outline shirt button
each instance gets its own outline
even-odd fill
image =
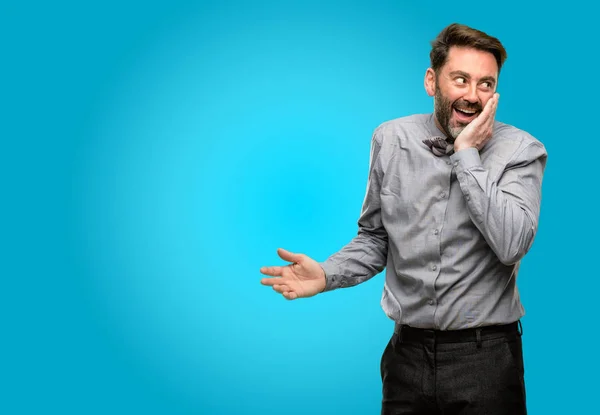
[[[458,167],[458,163],[456,160],[454,163],[455,168],[457,165]]]
[[[431,298],[428,302],[429,305],[433,305],[434,303],[434,302]]]
[[[447,166],[448,165],[451,165],[451,162],[450,161],[446,161]]]
[[[466,197],[467,202],[468,201],[470,200],[470,196],[468,194]]]
[[[438,235],[439,234],[439,230],[437,229],[435,229],[434,232],[435,235]]]
[[[441,198],[445,198],[446,197],[446,193],[444,192],[443,191],[440,195]]]
[[[436,271],[437,269],[437,265],[433,265],[432,268],[433,271]]]

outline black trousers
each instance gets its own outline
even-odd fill
[[[405,326],[397,326],[382,356],[381,363],[381,373],[383,386],[382,415],[414,414],[441,415],[526,415],[526,403],[520,322],[507,325],[452,331],[441,331],[417,329]]]

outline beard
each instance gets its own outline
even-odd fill
[[[481,112],[483,107],[478,103],[474,104],[461,99],[452,102],[446,97],[442,93],[438,86],[438,82],[436,82],[436,87],[434,101],[434,114],[442,130],[447,136],[447,141],[453,143],[458,136],[468,124],[463,123],[458,121],[454,121],[454,126],[451,121],[453,113],[453,107],[464,108]]]

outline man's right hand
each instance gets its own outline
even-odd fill
[[[261,284],[268,286],[272,286],[275,291],[282,294],[286,299],[293,300],[299,298],[304,298],[313,296],[323,291],[326,285],[325,273],[319,264],[314,260],[303,254],[295,254],[280,248],[276,251],[281,258],[292,263],[286,266],[276,266],[262,267],[259,271],[263,274],[271,276],[271,278],[265,278],[261,279]]]
[[[483,110],[474,120],[470,122],[456,138],[454,145],[455,153],[463,149],[472,147],[480,151],[492,137],[495,117],[497,107],[500,94],[496,93],[487,102]]]

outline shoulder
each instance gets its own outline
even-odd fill
[[[401,145],[404,140],[422,138],[428,135],[431,114],[415,114],[389,120],[382,123],[376,127],[373,133],[373,140],[381,145]]]
[[[496,121],[494,127],[493,133],[495,137],[501,138],[503,140],[513,141],[518,143],[524,146],[535,145],[540,147],[544,147],[543,143],[538,139],[528,132],[514,126],[504,123]]]
[[[547,158],[547,151],[543,143],[537,138],[528,132],[514,126],[502,122],[496,121],[494,125],[493,136],[482,151],[491,153],[497,156],[509,160],[524,157]]]

